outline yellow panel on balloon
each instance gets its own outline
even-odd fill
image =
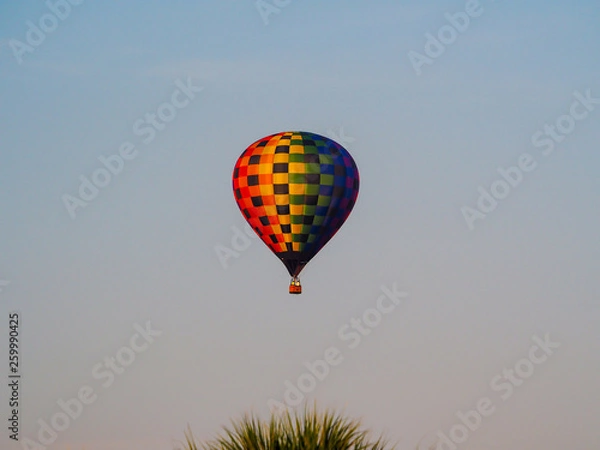
[[[271,174],[272,172],[272,166],[273,165],[269,164],[264,163],[266,164],[260,164],[259,167],[259,174]]]
[[[273,184],[287,184],[288,182],[288,174],[286,173],[274,173],[273,176]]]
[[[289,187],[289,194],[292,195],[304,195],[305,193],[305,185],[303,184],[290,184]]]
[[[297,205],[291,204],[290,207],[290,214],[293,215],[303,215],[304,213],[304,205]]]
[[[305,163],[297,162],[290,162],[288,166],[288,172],[291,174],[304,174],[306,169],[306,165]]]
[[[266,216],[275,216],[277,215],[277,211],[276,206],[272,206],[271,205],[267,206],[264,206]]]

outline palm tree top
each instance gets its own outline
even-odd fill
[[[394,450],[382,436],[371,438],[371,432],[363,428],[359,420],[346,417],[339,413],[328,410],[319,413],[315,405],[311,408],[305,407],[303,411],[292,412],[288,409],[281,413],[273,413],[269,420],[262,420],[254,414],[245,414],[241,419],[232,421],[231,426],[223,428],[222,433],[212,440],[204,443],[197,443],[189,428],[186,432],[186,441],[184,445],[184,450]]]

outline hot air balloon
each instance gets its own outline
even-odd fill
[[[233,173],[233,185],[234,197],[245,219],[262,240],[286,267],[291,277],[289,294],[300,294],[302,290],[300,283],[299,274],[308,263],[337,232],[348,217],[356,202],[359,188],[359,173],[353,158],[340,144],[326,137],[309,132],[278,132],[258,140],[249,146],[237,160]]]

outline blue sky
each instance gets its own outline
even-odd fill
[[[577,93],[600,98],[599,11],[596,2],[481,2],[482,15],[470,18],[469,27],[417,76],[407,53],[425,54],[426,32],[436,36],[451,14],[465,11],[465,1],[292,1],[265,23],[252,1],[102,3],[88,1],[76,6],[19,65],[10,40],[26,42],[27,20],[36,24],[50,10],[42,1],[0,5],[0,185],[0,280],[11,282],[0,291],[3,339],[8,340],[8,313],[17,310],[21,315],[20,438],[36,439],[40,425],[61,411],[56,401],[76,396],[81,386],[92,386],[98,397],[47,448],[170,449],[189,423],[198,438],[209,438],[232,418],[252,409],[266,416],[268,399],[283,399],[286,379],[294,383],[307,370],[303,363],[322,358],[327,348],[338,347],[344,358],[306,397],[357,416],[407,449],[460,422],[455,413],[474,408],[480,398],[489,397],[498,409],[460,444],[460,449],[532,449],[593,448],[600,440],[594,419],[599,413],[598,284],[600,241],[598,127],[600,104],[576,107],[586,114],[546,157],[531,137],[569,113]],[[287,129],[341,135],[360,169],[361,187],[357,205],[340,232],[302,272],[303,296],[289,298],[285,267],[256,239],[224,268],[214,248],[231,245],[232,228],[245,226],[231,191],[231,172],[237,158],[248,145],[266,135]],[[495,376],[527,356],[534,337],[547,334],[562,345],[504,402],[489,385]],[[138,153],[72,219],[61,198],[78,195],[81,175],[90,178],[102,165],[98,158],[113,155],[128,141]],[[498,169],[517,165],[522,154],[530,154],[538,165],[470,229],[460,208],[477,208],[479,185],[488,191],[500,177]],[[342,326],[376,305],[382,288],[395,285],[409,296],[352,350],[337,334]],[[108,388],[92,375],[94,366],[121,350],[146,322],[162,332]],[[147,145],[134,131],[134,123],[169,102],[180,83],[202,88]],[[2,448],[25,448],[1,434]],[[3,400],[2,417],[9,415],[9,405]],[[7,344],[0,352],[7,361]]]

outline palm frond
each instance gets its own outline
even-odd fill
[[[262,420],[254,414],[247,414],[227,427],[213,440],[198,445],[189,429],[186,432],[186,450],[341,450],[394,450],[382,436],[372,439],[371,434],[368,430],[363,429],[359,420],[351,419],[333,411],[327,410],[318,413],[316,404],[311,408],[305,406],[304,411],[294,412],[287,410],[280,414],[272,414],[268,421]]]

